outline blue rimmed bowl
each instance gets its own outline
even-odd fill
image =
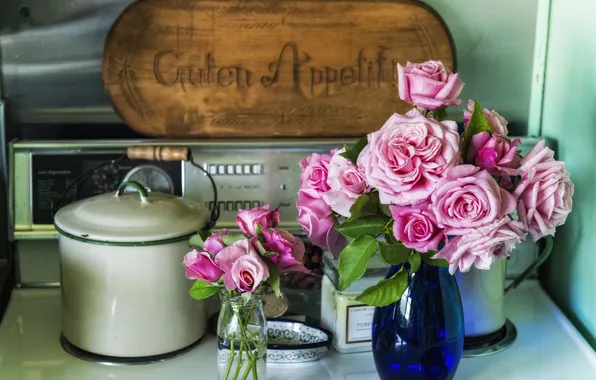
[[[332,336],[331,332],[319,327],[303,322],[286,319],[273,319],[267,321],[267,335],[268,339],[267,350],[267,364],[297,364],[315,361],[321,358],[329,349],[332,340]]]

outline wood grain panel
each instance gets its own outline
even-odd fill
[[[441,60],[449,67],[454,67],[454,53],[450,36],[441,19],[428,7],[413,1],[214,1],[188,0],[142,0],[134,3],[124,11],[111,28],[104,49],[102,75],[105,88],[116,111],[131,128],[146,136],[172,138],[195,137],[317,137],[360,136],[379,128],[392,112],[406,112],[410,107],[399,100],[397,92],[396,64],[408,61]]]

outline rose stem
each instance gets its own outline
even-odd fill
[[[246,380],[247,378],[250,373],[251,369],[253,373],[253,379],[251,380],[258,380],[258,375],[256,375],[256,370],[254,357],[251,357],[248,362],[248,364],[244,374],[242,380]]]
[[[238,378],[239,374],[240,371],[243,364],[243,354],[244,344],[244,340],[241,340],[239,350],[239,357],[235,373],[234,374],[233,380],[235,380]]]
[[[252,366],[251,366],[253,374],[253,380],[258,380],[257,364],[258,356],[255,356],[255,360],[253,362]]]
[[[235,335],[233,335],[231,341],[230,356],[229,360],[224,377],[224,380],[227,380],[228,378],[229,373],[231,369],[231,366],[235,356],[234,346],[235,340]]]
[[[257,356],[253,353],[249,351],[251,351],[249,342],[247,343],[248,347],[247,353],[248,361],[247,367],[243,375],[242,380],[246,380],[252,369],[253,369],[253,380],[257,380],[254,377],[254,369],[255,359]],[[245,321],[243,317],[240,322],[241,334],[243,340],[248,340],[247,333],[247,327],[248,321]],[[254,305],[252,306],[249,312],[249,320],[253,309]]]

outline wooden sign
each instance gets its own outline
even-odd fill
[[[441,19],[428,7],[417,1],[215,1],[189,0],[140,0],[128,7],[112,26],[104,47],[102,75],[105,88],[117,113],[132,129],[146,136],[175,138],[188,137],[341,137],[360,136],[379,128],[393,112],[404,112],[411,108],[398,98],[396,64],[434,59],[454,68],[454,53],[450,36]]]

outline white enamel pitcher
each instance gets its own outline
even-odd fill
[[[466,337],[480,337],[492,334],[500,330],[506,324],[506,318],[504,304],[505,295],[511,290],[518,286],[536,269],[545,262],[551,253],[553,244],[551,235],[536,242],[544,247],[542,251],[529,267],[510,284],[505,288],[507,260],[500,260],[493,263],[490,270],[479,270],[473,267],[469,272],[457,274],[457,280],[460,291],[463,306]]]

